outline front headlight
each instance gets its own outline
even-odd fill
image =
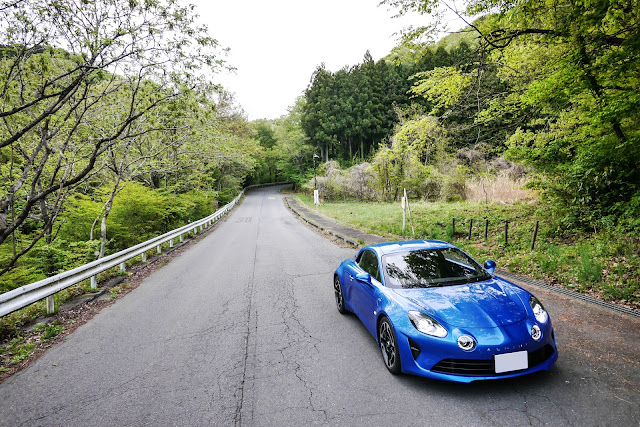
[[[533,311],[535,317],[537,321],[543,324],[547,322],[549,317],[541,302],[534,296],[531,296],[529,303]]]
[[[416,311],[409,311],[408,314],[409,318],[416,329],[421,332],[433,336],[443,338],[447,336],[447,330],[434,319],[427,315],[423,313]]]

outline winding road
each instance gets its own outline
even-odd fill
[[[559,361],[551,371],[511,380],[455,384],[407,376],[392,376],[385,370],[375,341],[354,315],[339,315],[333,302],[332,275],[338,263],[356,252],[339,246],[302,224],[284,205],[277,187],[252,191],[221,225],[179,257],[156,271],[127,296],[105,309],[25,369],[0,385],[0,426],[178,425],[193,426],[221,425],[272,426],[324,424],[335,425],[417,426],[556,425],[588,426],[595,425],[640,426],[640,320],[547,291],[531,289],[544,302],[553,319],[560,352]]]

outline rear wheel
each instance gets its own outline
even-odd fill
[[[341,282],[337,274],[334,278],[334,291],[337,309],[342,314],[348,313],[348,311],[345,307],[344,297]]]
[[[385,316],[380,322],[378,330],[378,339],[380,346],[384,363],[390,373],[395,375],[401,373],[401,368],[400,357],[396,337],[391,323]]]

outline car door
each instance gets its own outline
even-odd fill
[[[356,261],[362,271],[359,273],[369,273],[369,280],[365,280],[357,275],[352,280],[352,294],[353,308],[355,312],[370,332],[375,336],[377,332],[375,322],[377,310],[377,300],[378,288],[382,285],[380,281],[380,270],[378,260],[376,254],[370,250],[364,250]]]

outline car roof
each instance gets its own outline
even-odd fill
[[[437,240],[413,240],[409,241],[401,241],[381,243],[368,246],[364,249],[370,248],[382,255],[393,253],[430,249],[445,248],[451,248],[456,246],[446,242]]]

